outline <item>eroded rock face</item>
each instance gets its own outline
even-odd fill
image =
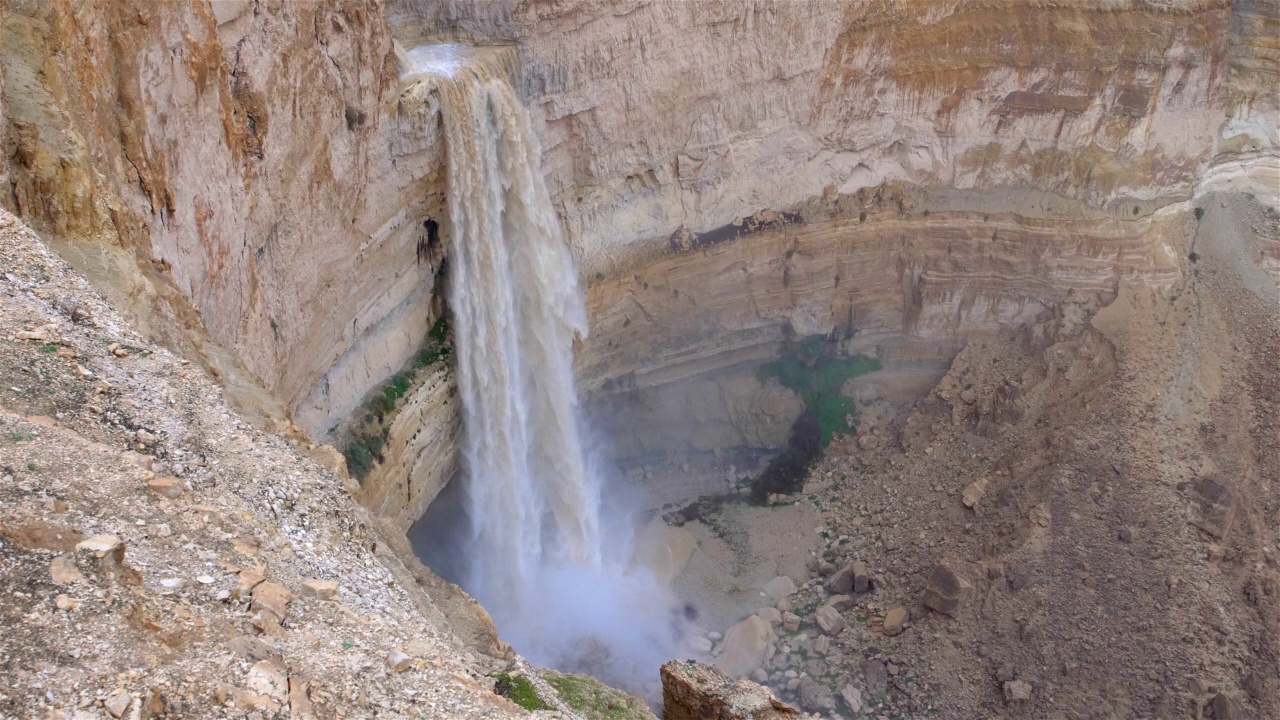
[[[360,484],[355,497],[403,534],[435,498],[457,471],[460,422],[454,379],[450,370],[441,365],[412,389],[389,422],[383,453],[384,462],[375,464]]]
[[[1273,50],[1264,33],[1275,31],[1274,9],[1261,2],[1182,0],[1167,3],[1078,1],[1048,5],[970,0],[945,5],[872,2],[707,3],[619,2],[605,6],[584,0],[548,4],[516,0],[481,4],[392,0],[388,12],[405,44],[446,32],[519,44],[530,103],[542,107],[550,178],[586,272],[623,268],[684,232],[704,233],[765,208],[788,208],[831,188],[845,194],[893,180],[953,188],[1029,187],[1061,193],[1093,204],[1188,197],[1214,150],[1216,132],[1226,116],[1240,115],[1230,136],[1247,136],[1256,149],[1275,146],[1274,100],[1258,90],[1275,84]]]
[[[799,717],[799,711],[776,698],[767,688],[746,679],[732,680],[713,668],[690,661],[671,661],[661,668],[663,692],[663,717],[667,720],[782,720]]]
[[[156,333],[201,325],[291,410],[300,426],[319,437],[350,412],[367,390],[403,365],[430,326],[434,267],[415,258],[422,215],[442,213],[441,145],[433,107],[398,104],[399,81],[382,5],[372,0],[326,3],[160,3],[128,0],[72,9],[68,3],[11,3],[0,16],[4,52],[0,54],[4,122],[0,124],[6,206],[69,246],[65,254]],[[141,268],[127,268],[135,255]]]
[[[784,340],[818,333],[843,338],[843,349],[880,358],[884,377],[866,378],[908,402],[926,394],[956,351],[969,339],[1028,324],[1068,297],[1108,299],[1122,278],[1162,287],[1175,281],[1185,264],[1186,216],[1133,216],[1131,207],[1107,213],[1061,197],[1035,193],[926,192],[918,188],[895,186],[806,204],[795,222],[764,225],[740,237],[696,245],[589,286],[587,300],[593,328],[578,357],[579,380],[607,411],[600,413],[621,451],[694,450],[778,440],[800,410],[799,400],[778,385],[761,384],[755,367],[776,357]]]

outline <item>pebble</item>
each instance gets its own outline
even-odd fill
[[[315,598],[322,600],[331,600],[337,596],[339,588],[339,582],[331,580],[310,579],[303,582],[303,596]]]
[[[386,662],[389,668],[395,672],[402,672],[408,669],[412,663],[412,658],[408,655],[398,650],[393,650],[386,656]]]

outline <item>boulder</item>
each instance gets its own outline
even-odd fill
[[[337,595],[339,587],[339,582],[331,580],[311,579],[303,582],[303,596],[326,600],[333,599]]]
[[[286,618],[287,605],[292,598],[292,593],[284,587],[274,582],[262,582],[255,587],[252,594],[253,598],[252,608],[253,612],[264,611],[271,613],[278,621],[282,621]]]
[[[160,476],[147,481],[147,486],[148,490],[163,497],[173,499],[182,495],[184,490],[182,483],[175,478],[170,476]]]
[[[788,597],[796,592],[797,588],[793,580],[786,576],[778,576],[764,585],[763,592],[770,598],[772,602],[776,603]]]
[[[824,604],[832,607],[839,611],[843,612],[853,606],[853,599],[847,595],[831,595]]]
[[[390,670],[397,673],[402,672],[408,669],[412,666],[413,659],[407,654],[399,650],[391,650],[386,657],[386,664]]]
[[[763,608],[757,611],[757,615],[767,622],[771,625],[780,625],[782,622],[782,614],[778,609],[771,607]]]
[[[293,675],[289,676],[289,704],[290,716],[292,720],[315,720],[315,716],[312,712],[309,694],[309,681],[303,677]]]
[[[783,612],[783,627],[786,632],[794,632],[798,630],[800,625],[801,619],[798,615],[790,612]]]
[[[967,486],[962,493],[962,502],[968,508],[974,508],[985,494],[989,482],[985,477]]]
[[[245,569],[240,572],[237,577],[237,586],[231,592],[231,598],[238,599],[248,596],[253,590],[266,579],[261,572],[251,569]]]
[[[1030,700],[1033,689],[1029,683],[1021,680],[1004,681],[1003,688],[1004,699],[1006,703],[1024,702]]]
[[[638,563],[650,569],[661,583],[669,584],[684,571],[697,547],[697,540],[689,528],[668,526],[660,517],[656,517],[639,532],[635,544],[635,558]]]
[[[798,710],[778,699],[769,689],[749,680],[729,678],[714,668],[691,661],[672,661],[663,665],[660,672],[663,692],[663,720],[795,720],[800,715]]]
[[[801,705],[804,709],[814,712],[821,712],[834,710],[836,706],[834,695],[826,686],[810,678],[802,678],[798,686],[798,697]]]
[[[1218,692],[1210,703],[1213,720],[1242,720],[1245,716],[1245,711],[1243,705],[1236,699],[1224,693]]]
[[[726,632],[721,653],[714,663],[715,667],[732,678],[743,678],[762,665],[769,640],[770,631],[768,623],[756,614],[735,625]]]
[[[254,663],[266,660],[282,661],[281,652],[256,636],[248,635],[242,635],[231,639],[227,644],[227,649],[245,659]]]
[[[840,633],[845,627],[847,623],[841,614],[834,608],[830,606],[822,606],[815,614],[815,622],[825,634],[834,636]]]
[[[862,711],[862,698],[861,691],[852,685],[847,683],[842,689],[840,693],[842,698],[852,713],[856,715]]]
[[[700,656],[709,655],[714,647],[714,643],[710,638],[699,635],[695,635],[687,639],[687,645],[690,651]]]
[[[906,610],[902,608],[894,608],[885,613],[883,624],[883,629],[886,636],[896,636],[902,633],[909,616]]]
[[[246,686],[255,693],[266,696],[278,701],[282,701],[288,698],[288,684],[287,673],[281,663],[272,659],[256,662],[250,670],[246,679]]]
[[[104,534],[87,538],[76,545],[76,550],[98,559],[119,564],[123,562],[125,550],[125,545],[119,536],[115,535]]]
[[[878,660],[868,660],[863,663],[862,669],[867,690],[870,695],[875,696],[881,695],[887,690],[889,681],[889,675],[885,664]]]
[[[963,605],[966,598],[972,589],[972,585],[957,572],[953,565],[945,562],[937,565],[927,578],[923,601],[924,605],[942,614],[955,617]]]
[[[124,689],[118,689],[109,696],[104,705],[107,710],[113,718],[121,718],[132,704],[133,696]]]
[[[862,593],[869,592],[872,588],[872,579],[867,565],[861,561],[853,561],[834,573],[823,586],[827,592],[833,595],[846,595],[850,593]]]

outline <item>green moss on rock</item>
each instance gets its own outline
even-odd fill
[[[533,684],[528,678],[521,676],[514,676],[503,673],[495,676],[494,692],[509,699],[524,709],[532,711],[539,710],[549,710],[554,709],[542,700]]]
[[[591,677],[573,674],[565,674],[544,670],[539,673],[556,691],[561,701],[588,720],[657,720],[643,700],[606,685]]]

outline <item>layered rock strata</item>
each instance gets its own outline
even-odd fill
[[[1190,219],[1185,209],[1135,215],[1131,208],[1102,213],[1057,196],[923,191],[917,188],[888,187],[875,192],[809,203],[793,213],[758,213],[725,230],[682,238],[669,256],[617,278],[595,283],[587,292],[593,332],[579,354],[579,373],[586,387],[600,395],[620,448],[637,452],[677,449],[709,450],[736,437],[748,445],[779,435],[757,432],[758,427],[787,412],[797,413],[779,387],[756,382],[752,365],[774,358],[783,341],[821,334],[843,339],[844,350],[880,357],[887,375],[911,373],[906,396],[924,394],[938,377],[936,368],[972,337],[1027,324],[1067,297],[1108,299],[1122,280],[1167,287],[1183,272]]]
[[[388,422],[382,462],[376,463],[360,483],[356,498],[401,535],[418,519],[456,472],[458,465],[458,437],[460,422],[454,379],[447,367],[440,366],[428,372],[425,378],[410,391]]]
[[[821,194],[829,184],[846,194],[894,180],[936,188],[1032,187],[1104,207],[1138,200],[1159,204],[1190,195],[1214,153],[1216,133],[1226,117],[1237,116],[1274,152],[1275,131],[1264,123],[1275,106],[1275,8],[1265,3],[1221,0],[1036,2],[967,0],[952,3],[848,2],[595,3],[583,0],[550,4],[513,0],[483,4],[392,0],[387,11],[403,43],[443,34],[519,44],[529,104],[542,108],[549,177],[584,267],[590,273],[629,267],[637,254],[661,251],[664,239],[679,231],[704,232],[765,207],[789,207]]]

